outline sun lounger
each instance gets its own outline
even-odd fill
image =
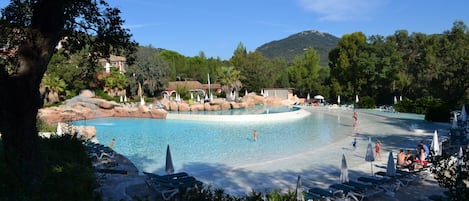
[[[128,173],[127,170],[110,169],[99,168],[94,170],[97,171],[95,172],[102,173],[117,174],[126,174]]]
[[[371,183],[375,185],[380,188],[382,188],[385,192],[386,193],[392,193],[398,190],[400,186],[400,184],[398,180],[392,178],[378,177],[360,177],[356,180],[367,183]]]
[[[383,192],[383,190],[381,189],[376,189],[364,184],[360,185],[356,184],[358,185],[352,186],[355,184],[350,184],[350,182],[347,186],[347,184],[334,184],[330,186],[330,188],[338,190],[342,190],[346,195],[346,197],[353,199],[362,201],[366,198]]]
[[[106,158],[109,159],[113,158],[115,154],[115,152],[113,151],[109,152],[102,150],[101,151],[95,152],[93,152],[89,153],[89,157],[92,158],[94,158],[98,160],[102,160]]]
[[[374,188],[374,185],[367,183],[360,182],[351,180],[347,181],[349,182],[341,183],[347,185],[352,186],[359,189],[367,189]]]
[[[320,200],[322,199],[320,195],[308,193],[309,192],[304,192],[304,197],[306,201],[315,201]]]
[[[397,170],[396,171],[397,174],[405,175],[410,176],[412,176],[419,180],[420,180],[424,179],[430,175],[431,175],[431,171],[430,170],[431,164],[427,166],[428,167],[412,170],[414,171]]]
[[[394,176],[387,176],[386,173],[387,172],[381,171],[374,173],[382,177],[388,177],[393,178],[400,182],[400,184],[402,187],[406,187],[407,186],[411,183],[417,180],[419,178],[415,175],[409,174],[408,172],[403,174],[396,172],[396,175]]]
[[[307,196],[315,198],[312,200],[346,200],[346,196],[345,196],[343,191],[341,190],[328,189],[324,189],[316,187],[315,187],[308,189],[307,193],[306,191]],[[355,200],[356,200],[358,201],[359,200],[355,198]]]
[[[154,177],[166,179],[174,179],[181,178],[189,176],[186,172],[181,172],[172,174],[164,175],[157,175],[152,173],[146,172],[144,171],[143,173],[150,177]]]
[[[177,188],[167,189],[169,188],[160,188],[162,187],[153,182],[152,181],[146,180],[147,185],[152,189],[157,192],[161,194],[162,198],[165,200],[169,200],[178,193],[179,193],[179,189]]]
[[[357,180],[362,182],[375,184],[376,185],[380,185],[390,182],[390,179],[379,177],[381,178],[375,177],[359,177]]]
[[[158,192],[162,195],[163,199],[168,200],[175,195],[180,192],[184,192],[191,188],[200,188],[204,184],[200,181],[184,172],[167,175],[157,175],[152,173],[144,172],[147,176],[146,182],[151,188]]]
[[[115,151],[110,148],[103,145],[88,141],[87,141],[83,143],[87,149],[88,156],[91,158],[98,160],[106,159],[110,159],[114,157],[115,153]]]

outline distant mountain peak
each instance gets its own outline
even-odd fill
[[[309,30],[298,33],[301,34],[305,34],[303,35],[309,34],[313,34],[324,35],[324,32],[321,32],[317,30],[313,29],[311,30]]]
[[[317,51],[321,58],[320,65],[326,66],[328,62],[328,57],[329,51],[336,47],[339,38],[328,33],[312,29],[300,32],[289,36],[283,39],[273,41],[263,44],[255,50],[258,51],[268,58],[273,58],[277,57],[282,58],[290,62],[297,56],[303,54],[306,48],[313,47]]]

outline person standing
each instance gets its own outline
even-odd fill
[[[110,143],[109,147],[112,149],[115,142],[115,139],[113,138]]]
[[[355,137],[352,143],[353,149],[354,151],[356,149],[357,141]]]
[[[381,148],[381,144],[380,140],[377,140],[376,144],[375,145],[375,158],[377,158],[377,160],[381,160],[381,153],[380,155]]]
[[[258,141],[257,140],[258,135],[256,130],[254,130],[253,135],[252,133],[254,141]]]
[[[354,111],[352,118],[354,122],[353,126],[355,129],[358,125],[358,115],[357,111]]]

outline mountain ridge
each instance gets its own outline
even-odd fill
[[[305,49],[311,47],[315,49],[318,53],[320,57],[320,66],[327,66],[328,62],[328,55],[331,50],[336,47],[339,40],[339,38],[333,35],[326,32],[321,32],[317,30],[312,29],[296,33],[282,39],[272,41],[265,43],[254,50],[260,52],[266,57],[270,59],[277,57],[285,59],[289,63],[291,63],[295,57],[303,54]]]

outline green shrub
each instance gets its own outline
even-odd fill
[[[362,97],[360,101],[358,103],[359,108],[369,108],[373,109],[376,108],[376,103],[374,99],[368,96],[364,96],[366,97]]]
[[[49,139],[41,139],[41,145],[44,156],[47,160],[47,164],[43,179],[34,187],[41,190],[35,193],[31,187],[22,185],[14,174],[5,163],[4,154],[1,140],[0,143],[0,200],[28,200],[32,201],[51,200],[79,200],[88,201],[101,200],[101,196],[95,191],[97,184],[91,161],[86,154],[84,146],[80,140],[66,136],[60,137],[53,137]]]
[[[418,98],[415,102],[414,106],[415,110],[414,113],[421,114],[425,114],[427,113],[427,109],[433,107],[438,106],[438,105],[443,103],[441,100],[433,98],[434,97],[428,96],[424,96],[426,97]]]
[[[286,193],[281,193],[280,190],[275,190],[268,192],[265,194],[252,190],[252,192],[245,196],[241,196],[239,197],[230,195],[225,193],[223,189],[212,189],[211,186],[196,189],[194,188],[186,192],[180,193],[171,200],[190,200],[211,201],[215,200],[220,201],[263,201],[265,197],[270,201],[296,201],[296,196],[295,192],[289,191]]]
[[[49,124],[47,123],[42,119],[38,117],[37,116],[36,126],[38,131],[41,132],[56,132],[57,126],[55,125]]]
[[[449,120],[451,116],[451,111],[447,104],[440,103],[436,104],[436,105],[428,107],[425,114],[425,120],[429,121],[438,122],[449,122]]]
[[[76,88],[75,90],[66,90],[66,99],[70,99],[78,95],[77,90],[76,92]]]
[[[394,110],[398,112],[409,113],[415,113],[414,103],[410,100],[409,99],[405,99],[401,101],[400,101],[393,105]]]
[[[110,97],[107,93],[102,90],[96,90],[95,93],[96,96],[101,98],[105,100],[112,101],[120,102],[118,101],[120,101],[120,97]]]

